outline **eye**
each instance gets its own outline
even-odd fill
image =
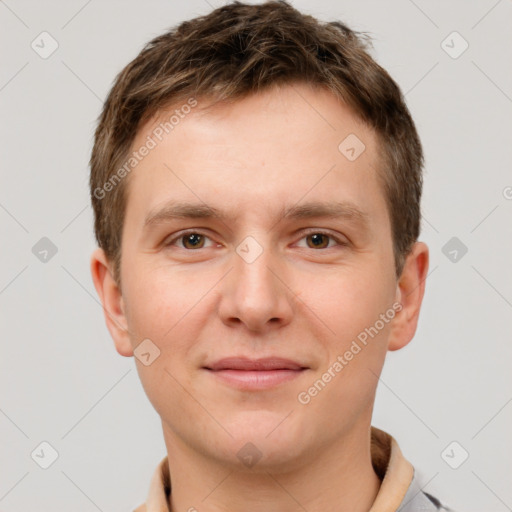
[[[165,243],[165,246],[171,246],[178,242],[178,247],[184,249],[189,250],[200,249],[205,248],[205,241],[210,239],[205,235],[199,232],[195,231],[190,231],[188,232],[183,232],[177,236],[173,237],[172,239]]]
[[[208,236],[198,231],[191,230],[186,232],[182,232],[176,235],[164,244],[166,247],[173,246],[190,251],[214,246],[215,244]],[[301,240],[306,240],[306,245],[299,245],[299,246],[312,249],[329,249],[336,246],[346,246],[349,244],[329,232],[315,230],[305,234]],[[210,241],[210,245],[207,245],[207,241]]]
[[[320,249],[324,249],[331,248],[330,242],[334,240],[335,245],[344,246],[348,245],[348,243],[341,240],[337,237],[328,232],[318,231],[313,231],[306,234],[301,240],[306,240],[306,247],[309,248]]]

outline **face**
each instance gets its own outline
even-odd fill
[[[127,329],[110,328],[120,354],[131,355],[144,339],[147,365],[135,358],[144,389],[161,418],[167,446],[182,446],[226,464],[241,464],[246,453],[259,457],[261,467],[292,465],[361,431],[366,436],[378,379],[389,343],[403,344],[413,335],[397,328],[404,313],[400,286],[395,277],[391,227],[383,193],[377,178],[379,152],[375,135],[329,92],[298,84],[254,95],[234,103],[200,111],[201,101],[154,147],[129,176],[127,207],[124,225],[118,319]],[[142,127],[132,147],[141,147],[168,112]]]

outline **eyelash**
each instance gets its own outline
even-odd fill
[[[184,237],[191,234],[197,234],[209,239],[212,239],[200,230],[191,229],[180,232],[167,242],[164,243],[165,247],[171,247],[175,242],[180,240]],[[316,234],[320,234],[328,237],[336,242],[340,246],[344,247],[349,245],[349,243],[340,239],[328,231],[318,230],[312,229],[302,234],[301,240],[309,235]],[[179,248],[189,252],[197,251],[205,248],[193,249],[188,249],[180,247]],[[320,250],[332,249],[334,247],[328,247],[319,249]]]

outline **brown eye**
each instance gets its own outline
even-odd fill
[[[330,236],[323,233],[314,233],[306,236],[308,247],[313,248],[328,248]]]
[[[190,233],[180,237],[184,248],[189,249],[193,249],[202,248],[204,245],[204,236],[200,234],[196,233]]]
[[[177,248],[188,251],[212,248],[216,246],[213,240],[208,236],[199,231],[192,230],[177,232],[173,237],[164,242],[164,246],[169,249]]]

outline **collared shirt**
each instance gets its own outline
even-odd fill
[[[377,496],[369,512],[439,512],[452,510],[443,506],[437,499],[422,491],[416,478],[413,466],[404,458],[398,445],[394,438],[382,430],[371,426],[371,451],[373,467],[381,482]],[[134,512],[171,512],[168,504],[171,490],[168,459],[166,455],[158,465],[152,477],[146,503],[139,506]]]

